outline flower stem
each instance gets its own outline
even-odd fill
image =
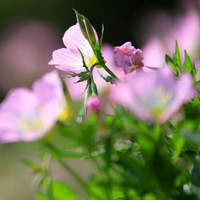
[[[90,69],[91,69],[92,72],[94,68],[96,65],[101,65],[104,69],[104,70],[110,74],[113,79],[118,80],[119,80],[117,76],[104,64],[106,63],[98,62],[100,63],[96,63],[92,65]]]
[[[61,164],[63,168],[69,172],[73,177],[83,188],[89,196],[92,195],[95,199],[99,200],[103,200],[102,199],[100,196],[93,192],[88,190],[88,188],[86,184],[76,173],[77,172],[74,172],[72,168],[67,165],[62,159],[58,159],[57,161]]]
[[[46,183],[46,186],[44,188],[49,199],[50,200],[54,200],[52,192],[51,183],[51,155],[47,148],[47,143],[46,141],[43,143],[44,147],[43,151],[42,165],[45,170],[45,175],[44,179]]]
[[[72,175],[75,180],[76,178],[76,180],[87,192],[87,186],[85,182],[74,172],[72,168],[67,165],[63,160],[59,159],[58,158],[58,162],[62,165],[62,167],[66,170]]]
[[[102,66],[106,72],[107,72],[111,75],[113,79],[118,80],[119,80],[117,76],[104,64]]]

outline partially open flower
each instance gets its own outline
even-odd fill
[[[137,49],[133,46],[132,46],[131,42],[126,42],[126,43],[119,47],[114,47],[115,55],[115,60],[117,65],[123,68],[125,74],[127,74],[137,69],[139,69],[143,67],[144,65],[142,62],[143,58],[141,54],[142,54],[142,51],[139,49]]]
[[[115,87],[111,92],[111,97],[113,101],[125,107],[133,113],[137,118],[142,119],[148,121],[159,123],[163,123],[168,120],[171,116],[177,112],[183,104],[194,98],[195,94],[195,89],[193,88],[191,75],[187,73],[183,74],[178,81],[174,81],[173,73],[169,67],[165,67],[161,69],[150,73],[142,71],[137,73],[132,76],[128,82],[124,82],[118,83]]]
[[[5,143],[21,141],[27,142],[36,140],[44,136],[54,125],[59,117],[63,118],[63,110],[64,112],[67,105],[66,104],[64,95],[62,91],[62,84],[56,71],[54,71],[45,75],[40,79],[33,83],[33,91],[23,87],[14,89],[6,96],[4,100],[0,105],[0,142]]]
[[[70,27],[65,33],[63,37],[63,41],[65,45],[68,48],[62,48],[54,51],[52,57],[53,55],[53,59],[48,63],[51,65],[56,65],[55,67],[63,71],[76,71],[84,69],[83,65],[83,61],[79,49],[82,53],[87,67],[88,67],[96,63],[97,59],[89,43],[85,38],[80,28],[78,22],[77,24]],[[97,35],[95,29],[94,31],[97,37]]]

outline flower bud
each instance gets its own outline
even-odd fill
[[[101,99],[97,96],[92,96],[88,98],[86,102],[86,108],[87,112],[95,112],[99,113],[100,109],[102,105],[102,103]]]

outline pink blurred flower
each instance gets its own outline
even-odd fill
[[[63,37],[63,41],[65,45],[68,48],[62,48],[54,51],[52,57],[54,58],[48,63],[51,65],[56,65],[55,67],[63,71],[76,71],[84,69],[83,64],[82,58],[80,53],[79,50],[81,51],[84,57],[85,62],[88,67],[97,62],[97,59],[89,43],[85,38],[82,33],[78,23],[77,24],[70,27],[65,33]],[[94,29],[95,33],[97,32]]]
[[[33,83],[33,91],[23,87],[17,88],[8,93],[4,100],[0,105],[0,142],[3,143],[22,141],[28,142],[36,140],[40,138],[53,127],[57,120],[65,109],[67,105],[66,104],[64,95],[62,92],[62,84],[56,71],[54,71],[45,75],[40,79]]]
[[[11,88],[18,87],[22,85],[26,86],[30,86],[33,81],[47,72],[53,70],[53,66],[50,66],[47,64],[51,55],[53,50],[57,48],[60,44],[57,38],[57,33],[52,27],[45,23],[40,21],[21,21],[9,26],[2,31],[0,35],[0,72],[0,89],[3,93],[7,93]]]
[[[175,21],[174,26],[171,30],[170,28],[170,33],[168,34],[167,41],[166,41],[170,52],[174,52],[175,46],[175,40],[177,40],[179,46],[180,52],[182,59],[184,58],[184,49],[186,50],[189,55],[193,58],[198,54],[200,35],[200,18],[199,13],[194,10],[195,9],[189,9],[186,14],[177,17]]]
[[[98,96],[92,96],[88,98],[86,102],[86,106],[87,112],[97,112],[97,113],[99,112],[102,105],[103,104],[101,100]]]
[[[178,81],[174,81],[173,73],[169,67],[165,67],[150,73],[141,71],[131,77],[129,81],[125,82],[121,82],[116,85],[111,91],[111,97],[113,101],[120,104],[124,106],[132,112],[137,118],[152,122],[163,123],[179,110],[182,105],[190,100],[194,97],[195,93],[192,83],[192,77],[186,73],[182,75]]]
[[[123,68],[125,74],[127,74],[131,72],[144,66],[144,65],[142,62],[143,58],[141,54],[142,54],[142,51],[139,49],[137,49],[133,46],[132,46],[131,42],[126,42],[126,43],[119,47],[114,47],[114,51],[116,52],[115,56],[115,60],[117,65]]]
[[[143,47],[143,55],[144,59],[143,61],[145,66],[146,66],[158,68],[163,67],[163,66],[165,62],[165,57],[166,51],[163,42],[157,37],[151,37]],[[145,67],[142,69],[144,70]]]

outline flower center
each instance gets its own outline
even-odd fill
[[[17,125],[17,127],[20,131],[24,132],[25,131],[36,130],[40,128],[41,127],[41,123],[38,117],[28,117],[23,115],[21,116],[20,116],[19,120],[18,118],[19,121]]]
[[[93,53],[90,58],[86,63],[87,68],[88,67],[98,62],[98,61],[94,53]]]

